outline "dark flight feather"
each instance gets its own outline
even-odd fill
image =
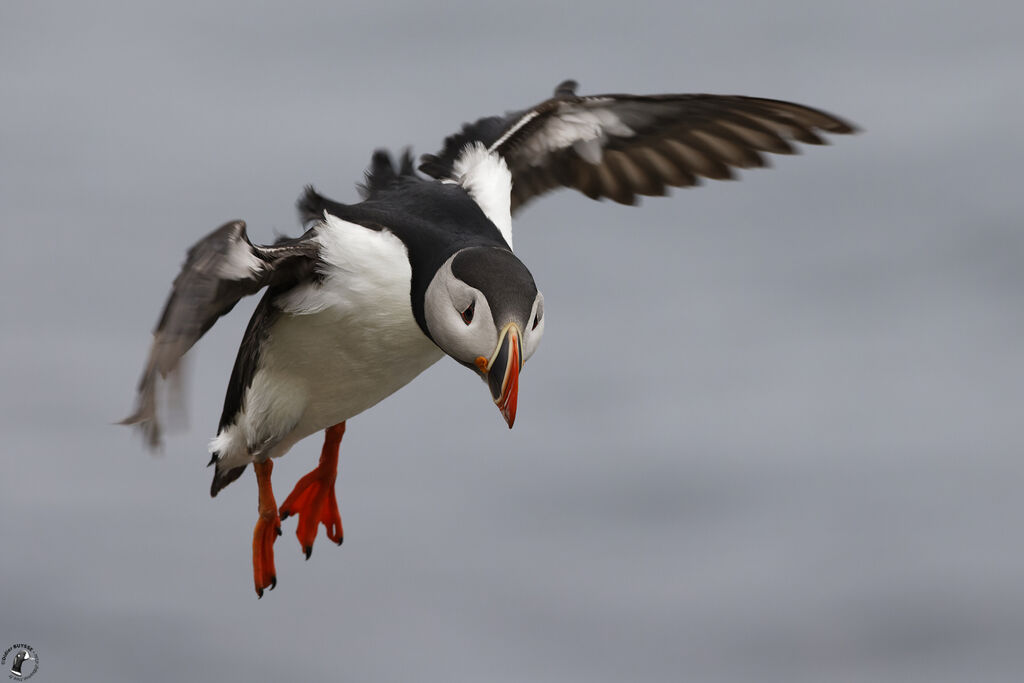
[[[790,140],[814,145],[827,143],[819,133],[844,134],[856,132],[855,126],[825,111],[785,101],[743,96],[699,94],[675,94],[640,96],[624,94],[576,96],[574,80],[557,85],[554,96],[531,108],[464,124],[460,132],[448,137],[440,153],[422,156],[419,170],[437,179],[452,178],[455,161],[468,143],[479,142],[503,156],[513,176],[512,212],[537,196],[562,186],[573,188],[594,199],[607,197],[622,204],[635,204],[639,195],[654,196],[665,195],[667,188],[697,185],[701,177],[723,180],[735,178],[734,168],[768,167],[764,153],[791,154],[796,151]]]
[[[232,310],[239,300],[268,286],[277,288],[286,287],[313,272],[319,247],[312,238],[316,231],[311,230],[299,238],[279,240],[275,245],[255,246],[248,240],[244,220],[228,222],[189,248],[184,265],[176,278],[155,330],[152,346],[138,386],[136,408],[122,423],[139,426],[150,448],[157,448],[162,440],[156,398],[158,378],[166,378],[177,370],[182,357],[212,326],[218,319]]]

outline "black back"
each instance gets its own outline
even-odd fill
[[[499,230],[464,189],[456,184],[424,179],[415,174],[409,152],[405,153],[397,167],[386,152],[378,150],[375,154],[362,189],[364,201],[353,205],[340,204],[324,197],[308,186],[298,203],[300,215],[304,221],[321,219],[324,211],[343,219],[376,230],[388,230],[401,240],[406,247],[412,272],[410,295],[413,314],[422,331],[429,337],[424,314],[424,299],[427,287],[435,274],[452,254],[469,247],[491,247],[512,254]]]

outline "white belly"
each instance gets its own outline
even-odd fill
[[[244,397],[243,408],[235,424],[217,436],[210,448],[220,451],[222,466],[231,467],[285,454],[299,440],[356,415],[373,406],[405,385],[442,357],[443,353],[419,330],[410,313],[407,326],[388,321],[346,319],[331,309],[314,314],[297,316],[286,314],[274,325],[260,359],[260,367]]]
[[[265,386],[269,393],[275,393],[275,386],[289,386],[282,398],[301,403],[302,409],[293,428],[271,453],[271,457],[282,455],[293,444],[302,438],[352,417],[373,406],[405,385],[442,357],[443,352],[422,333],[410,314],[406,320],[342,319],[332,309],[311,315],[285,316],[273,329],[274,340],[267,350],[263,371],[254,379],[253,390],[257,391]],[[280,406],[287,412],[294,412],[294,407]]]
[[[326,264],[323,284],[301,286],[277,302],[284,311],[274,323],[260,351],[259,368],[243,397],[242,408],[234,424],[222,430],[210,444],[210,450],[219,453],[220,468],[230,468],[282,455],[303,438],[359,414],[401,388],[442,357],[442,351],[424,335],[413,318],[409,295],[410,271],[405,251],[399,240],[386,232],[372,231],[328,216],[321,237]]]

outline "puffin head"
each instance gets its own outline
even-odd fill
[[[493,399],[510,427],[514,424],[517,404],[518,378],[523,365],[536,350],[544,331],[543,299],[528,269],[507,249],[495,247],[470,247],[457,252],[446,261],[433,277],[426,290],[424,302],[424,314],[427,330],[437,345],[447,354],[479,374],[488,385]]]

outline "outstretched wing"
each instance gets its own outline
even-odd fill
[[[498,117],[489,117],[464,125],[462,131],[447,138],[442,152],[422,157],[420,171],[437,178],[452,178],[454,162],[468,143],[480,142],[504,158],[513,176],[512,212],[534,197],[559,187],[571,187],[594,199],[605,197],[624,204],[636,204],[637,195],[663,196],[668,186],[682,187],[699,184],[701,178],[732,179],[732,168],[766,167],[767,163],[761,152],[795,154],[791,140],[811,144],[826,144],[819,132],[842,134],[855,132],[855,126],[822,110],[784,101],[753,97],[700,94],[674,94],[643,96],[620,94],[577,96],[574,80],[559,84],[553,97],[529,109]]]
[[[157,380],[166,378],[177,370],[181,358],[218,319],[229,312],[241,298],[255,293],[264,287],[282,285],[309,275],[315,266],[318,248],[314,227],[299,238],[281,240],[271,246],[254,246],[248,239],[244,221],[234,221],[225,224],[202,239],[189,249],[185,263],[176,279],[154,332],[154,338],[146,364],[139,382],[135,412],[121,423],[139,425],[150,447],[160,446],[161,430],[157,415]]]

